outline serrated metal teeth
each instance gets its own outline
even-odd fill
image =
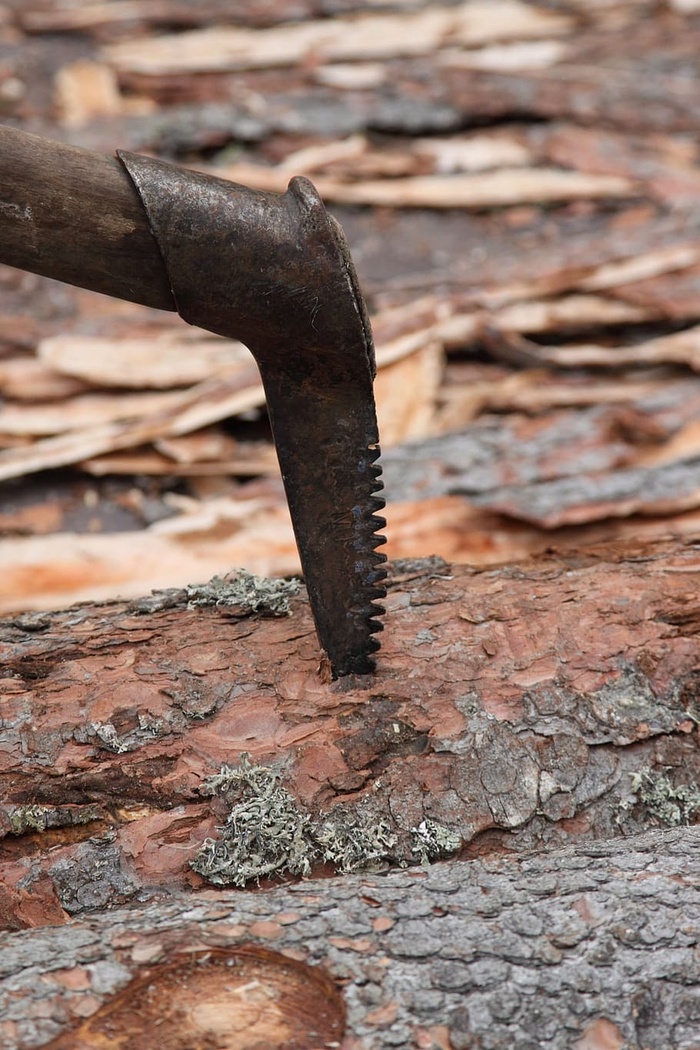
[[[380,534],[378,535],[372,535],[368,541],[368,545],[373,549],[374,557],[379,561],[386,561],[387,557],[384,553],[375,551],[377,548],[385,544],[387,541],[385,536]]]
[[[384,483],[381,476],[382,474],[382,466],[370,464],[369,467],[369,473],[373,475],[370,487],[372,492],[377,492],[383,490],[384,486]]]
[[[375,662],[371,654],[376,653],[380,647],[379,641],[371,636],[384,630],[384,625],[379,618],[385,614],[385,608],[378,602],[386,596],[387,592],[383,584],[387,577],[387,571],[384,565],[387,559],[385,554],[376,549],[386,543],[386,537],[379,532],[386,527],[386,519],[378,512],[385,508],[385,498],[379,494],[385,486],[381,478],[381,467],[377,462],[380,456],[380,449],[377,444],[368,447],[361,457],[360,472],[364,478],[365,489],[360,510],[355,520],[355,536],[353,547],[358,553],[357,565],[362,583],[362,600],[351,614],[362,621],[367,634],[363,644],[366,668],[373,671]]]

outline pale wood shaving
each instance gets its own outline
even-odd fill
[[[63,66],[56,73],[54,84],[54,101],[60,123],[66,127],[79,127],[94,119],[113,116],[122,112],[122,101],[116,77],[112,69],[103,63],[83,59]]]
[[[264,404],[264,394],[257,373],[251,371],[250,378],[233,381],[215,380],[200,384],[184,393],[141,395],[148,398],[159,399],[160,410],[140,418],[86,426],[37,441],[28,447],[0,451],[0,481],[38,471],[71,464],[109,452],[141,445],[166,435],[186,433]]]
[[[484,412],[493,411],[501,412],[516,411],[539,413],[556,408],[604,404],[625,404],[662,392],[664,386],[659,380],[633,381],[626,377],[618,382],[575,384],[552,381],[544,369],[529,369],[488,380],[445,388],[441,391],[442,406],[434,415],[433,434],[455,432],[463,429]]]
[[[444,66],[498,72],[508,72],[547,69],[566,59],[571,47],[559,40],[538,40],[530,42],[519,42],[511,44],[497,45],[470,50],[457,50],[447,49],[437,56],[437,61]]]
[[[57,401],[86,391],[86,384],[70,376],[60,374],[35,357],[20,356],[0,359],[0,392],[6,398],[19,401]]]
[[[189,398],[185,393],[168,392],[117,394],[95,393],[83,394],[45,403],[6,403],[0,407],[0,432],[24,436],[45,436],[80,430],[129,419],[143,418],[176,408]]]
[[[456,172],[481,171],[501,167],[509,168],[531,164],[533,160],[532,151],[514,136],[492,133],[422,139],[416,139],[412,144],[412,151],[420,157],[429,158],[436,174],[451,174]]]
[[[313,78],[317,83],[343,90],[366,90],[378,87],[387,81],[389,74],[386,66],[380,62],[358,62],[353,64],[340,63],[322,66],[313,71]]]
[[[48,536],[7,539],[0,547],[0,612],[55,608],[84,600],[108,600],[115,597],[137,597],[152,589],[181,586],[227,572],[234,566],[245,565],[248,570],[263,575],[292,573],[299,570],[294,540],[286,506],[269,506],[256,501],[230,501],[229,517],[221,508],[179,524],[190,529],[171,536],[151,529],[140,532],[107,533],[95,535],[58,533]]]
[[[660,249],[605,263],[595,267],[581,267],[557,271],[529,282],[515,283],[483,291],[480,295],[481,301],[487,306],[496,307],[522,300],[554,295],[573,290],[592,291],[613,290],[646,278],[685,269],[695,264],[700,253],[700,244],[690,243]]]
[[[218,376],[231,375],[235,370],[250,369],[251,354],[240,342],[218,338],[202,333],[195,335],[186,331],[169,333],[147,338],[100,338],[74,335],[54,337],[40,341],[37,352],[42,363],[63,375],[76,377],[101,386],[166,389],[188,385]]]
[[[475,306],[465,308],[448,298],[426,297],[412,304],[385,311],[373,319],[377,341],[377,362],[379,367],[384,367],[416,352],[429,343],[437,342],[447,349],[465,346],[486,328],[534,334],[552,332],[565,328],[636,323],[657,318],[660,312],[653,306],[646,308],[594,295],[570,295],[558,299],[517,302],[497,309],[488,310]]]
[[[473,47],[498,40],[518,40],[563,34],[572,27],[571,19],[516,0],[473,0],[455,7],[432,6],[426,9],[395,14],[363,14],[290,24],[264,29],[218,27],[119,43],[103,49],[103,58],[118,70],[153,75],[214,72],[227,70],[296,65],[312,58],[317,62],[346,62],[350,60],[374,60],[431,54],[446,46]]]
[[[614,176],[594,175],[551,168],[514,168],[498,170],[484,174],[428,175],[389,180],[370,180],[357,184],[344,184],[325,178],[318,181],[322,196],[340,203],[395,207],[443,208],[486,208],[528,203],[550,203],[567,200],[630,197],[635,195],[635,185],[631,180]]]
[[[438,394],[444,369],[444,351],[440,342],[427,342],[420,349],[406,357],[400,358],[380,369],[375,384],[375,394],[377,405],[377,413],[382,444],[384,448],[424,436],[432,432],[432,423]]]
[[[156,448],[162,455],[179,464],[191,464],[209,460],[221,460],[233,457],[239,446],[238,442],[219,428],[211,427],[189,434],[159,438],[154,444]]]
[[[672,247],[605,264],[600,267],[593,273],[579,282],[578,287],[583,290],[594,291],[614,288],[626,284],[692,266],[700,260],[700,245],[692,244]]]
[[[37,32],[80,30],[125,21],[141,21],[167,14],[168,4],[152,0],[119,0],[119,3],[105,2],[53,6],[44,10],[33,10],[22,14],[22,23],[27,29]]]
[[[631,346],[607,346],[595,344],[566,345],[557,347],[532,347],[532,355],[540,361],[566,368],[595,367],[616,368],[655,364],[684,364],[695,372],[700,372],[700,324],[677,333],[650,340]]]
[[[279,171],[290,177],[295,174],[310,174],[317,170],[324,169],[338,161],[352,161],[367,155],[369,148],[367,136],[363,134],[355,134],[344,140],[327,142],[306,147],[289,153],[277,167]]]
[[[502,329],[533,333],[557,331],[561,328],[603,326],[638,323],[661,316],[653,305],[648,308],[601,296],[574,294],[557,299],[516,303],[494,312],[493,321]]]
[[[472,47],[496,40],[522,40],[562,34],[572,30],[575,24],[569,16],[552,12],[518,0],[473,0],[458,7],[457,11],[458,25],[453,34],[456,41],[466,47]]]
[[[82,470],[95,477],[111,475],[176,476],[195,478],[229,476],[242,477],[249,476],[274,475],[280,473],[274,450],[271,446],[254,454],[234,454],[224,460],[180,462],[156,451],[146,451],[123,454],[113,453],[82,461],[78,464]]]
[[[218,175],[224,173],[239,180],[245,175],[249,184],[262,182],[261,187],[281,191],[293,174],[329,176],[347,181],[356,181],[372,176],[393,177],[422,173],[431,170],[436,174],[448,174],[465,171],[482,171],[500,167],[525,166],[534,162],[533,153],[518,136],[497,131],[482,133],[416,139],[400,149],[373,146],[366,135],[353,135],[346,139],[315,144],[290,153],[272,169],[242,163],[213,170]]]
[[[633,197],[638,192],[633,180],[615,176],[589,174],[553,168],[522,168],[500,169],[484,174],[420,175],[403,178],[371,180],[353,183],[321,175],[313,180],[323,199],[339,203],[387,207],[454,208],[479,208],[502,207],[528,203],[550,203],[581,199]],[[288,178],[287,172],[239,163],[216,170],[220,176],[258,188],[275,192],[283,192]]]

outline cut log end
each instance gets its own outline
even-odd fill
[[[77,1029],[67,1031],[49,1044],[48,1050],[98,1050],[137,1047],[141,1050],[268,1050],[308,1050],[339,1045],[345,1026],[345,1008],[339,989],[320,967],[314,967],[250,943],[228,950],[182,951],[177,958],[141,969],[129,983]]]

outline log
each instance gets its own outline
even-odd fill
[[[589,841],[540,853],[443,863],[384,875],[356,875],[298,883],[259,893],[205,891],[89,915],[65,925],[6,934],[0,938],[0,1040],[5,1050],[25,1050],[41,1046],[61,1050],[127,1046],[175,1050],[340,1047],[344,1050],[383,1050],[392,1046],[420,1050],[532,1050],[543,1045],[555,1050],[620,1050],[624,1047],[696,1047],[700,1013],[700,965],[696,948],[700,930],[700,828],[648,831],[623,840]]]
[[[694,541],[611,546],[478,571],[434,558],[394,564],[386,632],[377,674],[328,682],[319,674],[319,655],[305,595],[293,581],[267,581],[236,572],[228,578],[131,601],[22,615],[0,622],[3,733],[0,735],[0,917],[6,931],[1,950],[0,1044],[7,1047],[103,1045],[100,1025],[128,1033],[122,1007],[138,1002],[138,1010],[159,1013],[149,987],[191,987],[191,1012],[199,1018],[195,975],[213,966],[215,985],[228,966],[241,967],[241,988],[272,981],[264,997],[299,1005],[298,1025],[317,1023],[320,1001],[328,1002],[328,1025],[317,1037],[286,1028],[297,1007],[279,1009],[258,1042],[160,1042],[160,1046],[531,1047],[546,1030],[547,1046],[691,1045],[688,1026],[698,1020],[689,945],[697,934],[698,829],[670,827],[691,823],[700,810],[696,583],[700,554]],[[673,1017],[678,1039],[660,1043],[655,1034]]]

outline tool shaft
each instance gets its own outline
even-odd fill
[[[34,136],[5,125],[0,125],[0,262],[98,292],[164,310],[176,309],[162,258],[133,182],[117,159]]]

